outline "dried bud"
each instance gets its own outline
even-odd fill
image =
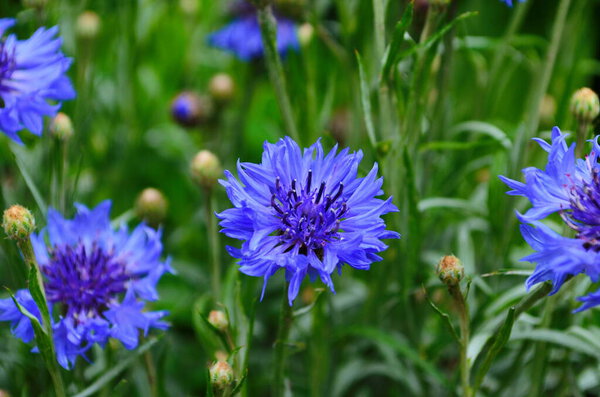
[[[222,170],[219,159],[211,152],[207,150],[202,150],[194,157],[191,163],[191,171],[193,179],[202,187],[206,189],[211,189],[216,183],[218,179],[222,174]]]
[[[215,310],[213,310],[209,312],[208,321],[212,326],[221,331],[225,331],[229,325],[229,323],[227,317],[223,311]]]
[[[460,261],[456,256],[452,255],[448,255],[441,258],[438,264],[437,268],[437,272],[440,279],[443,283],[449,286],[453,286],[458,284],[464,276],[464,270],[463,266]]]
[[[350,127],[352,122],[351,117],[350,111],[346,108],[340,108],[335,110],[330,119],[328,123],[328,128],[331,134],[336,141],[341,145],[345,146],[346,141],[349,134]]]
[[[584,87],[576,91],[571,98],[570,109],[575,118],[580,122],[585,123],[590,123],[597,117],[600,112],[600,102],[596,93],[592,90],[586,87]]]
[[[146,188],[141,192],[136,201],[135,210],[137,216],[145,221],[152,226],[157,226],[163,222],[166,216],[168,207],[168,203],[162,192],[154,188]]]
[[[68,140],[73,134],[73,126],[70,117],[64,113],[58,112],[51,122],[50,127],[50,132],[52,136],[58,139],[63,140]]]
[[[97,13],[90,11],[85,11],[79,15],[76,25],[76,32],[78,37],[85,40],[91,40],[97,37],[100,30],[100,19]]]
[[[309,23],[302,23],[298,29],[298,37],[300,45],[304,47],[308,45],[311,42],[314,35],[314,30],[313,26]]]
[[[8,237],[14,240],[20,240],[22,241],[28,239],[35,228],[35,219],[29,210],[22,206],[18,205],[14,205],[4,211],[3,220],[3,227]]]
[[[225,361],[218,361],[212,365],[209,371],[210,375],[210,380],[213,387],[217,389],[224,389],[232,385],[234,378],[233,371],[230,365]]]
[[[176,96],[171,103],[171,113],[174,120],[184,127],[194,127],[206,122],[213,116],[213,105],[212,100],[208,97],[203,95],[199,95],[193,92],[185,91]]]
[[[235,85],[233,80],[229,74],[223,73],[218,73],[212,77],[209,83],[209,92],[212,97],[217,103],[222,104],[229,102],[234,98],[235,90]]]

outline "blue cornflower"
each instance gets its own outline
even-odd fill
[[[512,7],[513,3],[513,0],[500,0],[509,6],[510,7]],[[519,2],[523,2],[526,0],[519,0]]]
[[[261,164],[237,162],[239,181],[228,171],[224,172],[227,178],[221,181],[234,207],[218,214],[223,234],[243,241],[241,248],[227,247],[229,253],[240,260],[240,271],[248,275],[264,277],[263,294],[268,280],[277,270],[283,268],[290,284],[288,297],[290,306],[298,293],[301,282],[308,273],[312,282],[317,276],[334,292],[331,275],[336,268],[340,273],[344,263],[358,269],[369,269],[371,262],[382,260],[377,254],[387,248],[382,239],[401,237],[398,233],[387,230],[381,215],[398,210],[390,198],[382,200],[375,197],[382,195],[383,178],[377,178],[377,163],[364,178],[357,178],[357,170],[363,155],[361,151],[350,153],[347,148],[337,154],[337,145],[325,156],[320,141],[303,150],[290,138],[286,137],[275,144],[265,143]]]
[[[549,280],[554,284],[551,294],[556,293],[567,278],[582,273],[588,275],[593,282],[600,280],[600,165],[597,160],[600,155],[600,147],[595,138],[590,154],[584,159],[575,159],[575,143],[568,147],[565,141],[568,134],[562,134],[557,126],[552,131],[552,144],[538,138],[534,138],[548,154],[548,161],[544,170],[531,167],[523,169],[525,184],[502,176],[499,178],[512,189],[508,194],[526,196],[533,206],[524,215],[517,213],[518,218],[522,221],[521,230],[523,237],[536,252],[522,259],[537,264],[535,270],[526,282],[527,289],[537,283]],[[566,226],[573,231],[575,237],[563,236],[539,221],[554,213],[558,213]],[[600,291],[577,299],[585,303],[576,311],[582,310],[600,304]]]
[[[131,349],[137,347],[140,331],[146,334],[150,328],[166,329],[168,325],[160,319],[168,313],[164,311],[149,312],[143,311],[145,300],[152,301],[158,298],[156,284],[165,272],[172,272],[169,261],[163,262],[159,259],[162,253],[161,232],[141,224],[130,233],[124,225],[116,230],[111,227],[109,215],[112,202],[106,201],[91,210],[82,205],[77,205],[77,213],[72,220],[64,219],[56,210],[48,210],[48,226],[38,234],[31,234],[31,241],[43,276],[46,293],[53,319],[54,339],[58,363],[65,368],[72,368],[78,355],[84,355],[89,348],[96,343],[103,347],[111,337],[120,340],[126,348]],[[32,342],[34,334],[30,321],[21,314],[11,299],[2,299],[0,303],[0,321],[11,321],[13,334],[25,342]],[[28,290],[20,290],[15,293],[16,300],[41,320],[39,311]]]
[[[209,35],[208,40],[209,44],[215,47],[231,52],[242,60],[246,61],[262,57],[264,53],[260,28],[255,10],[248,4],[240,15],[223,28]],[[283,57],[289,49],[298,50],[300,45],[298,37],[296,24],[292,21],[286,18],[280,16],[276,16],[277,22],[277,49]]]
[[[43,116],[55,116],[61,104],[48,104],[48,100],[60,101],[75,98],[75,92],[69,79],[65,74],[72,61],[60,51],[62,40],[55,37],[58,31],[56,26],[49,29],[39,28],[28,40],[18,40],[14,34],[4,37],[4,32],[16,23],[14,19],[0,19],[0,130],[15,141],[21,143],[21,140],[17,133],[25,128],[37,135],[42,134],[43,124]]]

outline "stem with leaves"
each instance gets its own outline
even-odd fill
[[[472,389],[470,385],[469,375],[470,369],[467,354],[467,350],[469,342],[470,332],[468,307],[463,294],[460,288],[460,284],[448,284],[448,290],[454,302],[459,315],[460,335],[460,372],[463,397],[469,397],[473,396]]]

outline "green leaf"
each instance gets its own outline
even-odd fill
[[[353,326],[355,327],[349,327],[341,331],[340,335],[345,336],[356,336],[366,338],[374,342],[383,344],[391,348],[399,354],[407,359],[426,372],[440,383],[445,385],[449,384],[444,375],[431,363],[420,356],[418,352],[413,349],[408,343],[394,336],[384,332],[379,329],[371,327]]]
[[[387,77],[398,58],[398,54],[406,32],[412,21],[414,5],[413,2],[409,2],[400,20],[396,25],[390,44],[387,47],[382,62],[381,80]]]
[[[41,276],[38,269],[36,265],[30,265],[29,277],[28,280],[29,286],[29,290],[31,294],[33,299],[41,313],[43,326],[46,332],[50,334],[52,324],[48,307],[43,287],[41,284]]]
[[[359,72],[360,88],[360,92],[361,102],[363,110],[363,116],[369,140],[373,148],[376,148],[377,143],[372,116],[370,97],[369,86],[367,82],[360,54],[357,51],[355,52],[358,65]]]
[[[17,144],[11,142],[11,149],[15,157],[15,162],[27,186],[35,200],[38,207],[43,214],[47,214],[47,206],[41,194],[30,175],[26,168],[22,158],[21,149]]]
[[[314,307],[318,300],[318,299],[325,290],[325,289],[321,288],[317,288],[313,291],[315,291],[315,296],[313,300],[310,304],[299,309],[293,312],[293,316],[294,318],[299,317],[310,312]]]
[[[231,394],[233,396],[240,392],[247,378],[248,372],[248,371],[249,370],[245,369],[244,373],[240,380],[238,381],[233,390]]]
[[[452,209],[464,211],[468,213],[478,213],[480,214],[484,211],[483,208],[479,208],[471,202],[463,199],[459,199],[443,197],[432,197],[421,200],[418,205],[419,212],[425,212],[431,209],[438,208],[448,209]]]
[[[574,335],[569,332],[552,330],[553,329],[532,329],[528,330],[515,332],[512,337],[512,340],[529,340],[546,342],[571,350],[591,356],[591,357],[600,358],[600,351],[592,348],[587,340],[582,339],[580,336]]]
[[[429,304],[442,319],[446,325],[449,330],[451,334],[459,345],[462,343],[461,340],[452,323],[449,315],[441,310],[430,298],[424,286],[423,287],[423,291],[425,292],[425,296]]]
[[[503,147],[509,150],[512,146],[512,142],[506,133],[491,123],[475,120],[461,123],[454,126],[450,129],[449,134],[454,135],[464,132],[472,132],[477,134],[489,136],[498,142]]]
[[[439,40],[451,29],[459,22],[463,20],[473,16],[478,15],[478,12],[465,12],[443,27],[423,43],[420,43],[414,46],[400,54],[399,60],[409,56],[421,50],[426,50],[433,46]]]
[[[473,389],[477,390],[490,368],[493,361],[509,339],[511,334],[515,319],[515,308],[513,305],[509,310],[505,321],[499,331],[491,337],[486,344],[491,344],[491,346],[487,352],[485,359],[479,368],[476,374]]]
[[[72,397],[87,397],[101,390],[106,385],[113,380],[123,371],[131,365],[136,362],[139,356],[146,352],[160,340],[160,338],[154,338],[147,341],[136,350],[130,353],[125,359],[121,361],[85,389]]]

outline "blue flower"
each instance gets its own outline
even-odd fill
[[[513,3],[513,0],[500,0],[509,6],[510,7],[512,7]],[[519,2],[523,2],[526,0],[519,0]]]
[[[307,274],[313,282],[318,277],[334,292],[331,273],[336,269],[341,273],[342,265],[347,264],[357,269],[369,269],[371,262],[382,260],[378,254],[387,248],[382,239],[401,237],[398,233],[387,230],[381,215],[398,210],[389,199],[382,200],[375,197],[382,195],[383,178],[377,178],[377,165],[363,178],[357,178],[357,170],[362,157],[361,151],[350,154],[347,148],[337,154],[337,144],[326,156],[319,141],[302,151],[291,138],[287,137],[274,144],[265,142],[261,164],[237,162],[239,181],[229,171],[225,172],[227,179],[221,181],[234,207],[218,214],[223,234],[243,241],[241,248],[227,247],[230,254],[239,260],[240,271],[248,275],[264,277],[263,296],[267,281],[277,270],[284,269],[289,286],[288,298],[290,306],[298,293],[301,282]]]
[[[242,60],[246,61],[262,57],[264,53],[260,28],[256,14],[254,13],[247,13],[235,19],[223,28],[209,35],[208,40],[209,44],[215,47],[231,52]],[[291,20],[281,17],[277,17],[277,49],[283,57],[289,49],[298,50],[299,44],[296,24]]]
[[[548,161],[544,170],[531,167],[524,169],[525,184],[502,176],[499,178],[512,189],[508,194],[527,197],[532,206],[525,214],[516,214],[522,223],[521,228],[522,235],[535,252],[522,259],[536,264],[536,268],[526,283],[527,289],[538,282],[552,281],[553,287],[551,294],[556,293],[567,278],[579,274],[586,274],[594,283],[600,279],[600,165],[598,161],[600,148],[595,139],[590,154],[583,159],[575,159],[575,143],[568,147],[565,141],[568,134],[563,134],[556,126],[552,132],[552,144],[538,138],[534,138],[548,154]],[[540,221],[556,212],[575,237],[564,236],[554,231]],[[577,311],[600,304],[600,291],[577,299],[584,303]]]
[[[18,40],[14,34],[4,37],[4,32],[15,23],[14,19],[0,19],[0,130],[15,141],[21,143],[21,140],[17,133],[24,128],[36,135],[41,135],[43,127],[43,116],[55,116],[61,104],[49,104],[47,100],[60,101],[71,99],[75,97],[75,92],[69,79],[65,74],[72,61],[60,51],[62,40],[55,37],[58,31],[56,26],[49,29],[39,28],[28,40]]]
[[[44,284],[51,311],[56,314],[53,319],[54,340],[58,362],[65,368],[72,368],[78,355],[84,355],[89,348],[96,343],[103,347],[111,337],[120,340],[126,348],[131,349],[137,347],[140,330],[145,335],[151,328],[166,329],[168,324],[160,320],[168,313],[163,311],[151,312],[143,311],[145,301],[152,301],[158,298],[156,284],[165,272],[172,272],[169,261],[163,262],[160,258],[162,252],[161,233],[142,224],[129,233],[125,225],[116,230],[111,227],[109,215],[111,202],[105,201],[92,210],[78,204],[75,219],[67,220],[54,210],[49,210],[47,229],[31,236],[34,251],[44,277]],[[33,341],[33,331],[30,321],[18,311],[11,299],[0,300],[0,321],[11,321],[13,334],[25,342]],[[39,318],[39,311],[27,289],[16,292],[16,300]]]

